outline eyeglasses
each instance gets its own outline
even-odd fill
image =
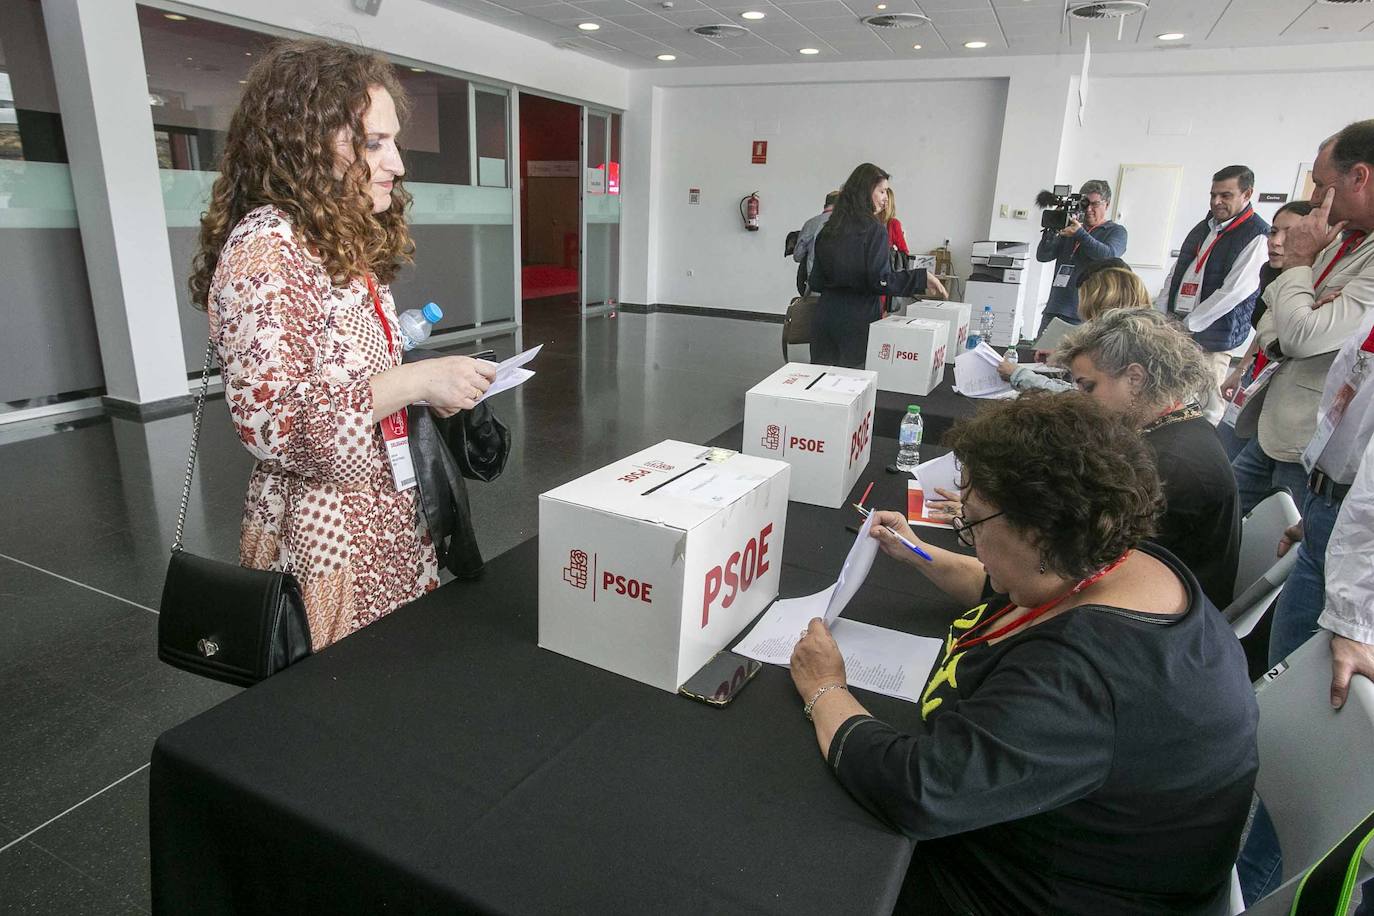
[[[1000,511],[971,522],[967,521],[961,516],[956,516],[951,519],[951,525],[960,543],[967,547],[972,548],[976,546],[973,528],[991,519],[1001,516],[1005,513]]]
[[[1085,209],[1092,209],[1105,208],[1107,205],[1107,201],[1103,200],[1096,201],[1085,201]]]

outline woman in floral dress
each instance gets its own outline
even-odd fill
[[[255,458],[241,526],[240,561],[249,568],[289,570],[300,580],[316,651],[438,586],[436,555],[412,486],[397,486],[379,423],[421,400],[443,417],[473,407],[490,383],[492,365],[460,356],[401,365],[400,329],[388,284],[414,251],[403,212],[411,197],[400,187],[404,169],[396,143],[407,102],[388,61],[354,49],[314,41],[281,43],[252,69],[232,121],[190,282],[193,302],[208,310],[210,336],[218,355],[231,417],[242,443]]]

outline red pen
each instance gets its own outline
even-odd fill
[[[865,490],[858,504],[861,508],[866,501],[874,485],[874,481],[871,481]]]

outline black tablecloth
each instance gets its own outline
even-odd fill
[[[319,654],[161,736],[153,750],[150,791],[153,905],[157,913],[311,913],[470,912],[503,913],[889,913],[912,846],[856,805],[828,773],[785,668],[766,666],[729,708],[711,708],[537,648],[537,543],[532,539],[492,561],[483,580],[449,584]],[[808,595],[832,583],[851,541],[856,513],[791,503],[783,555],[782,596]],[[883,557],[845,616],[912,632],[941,633],[957,609],[907,568]],[[872,505],[904,505],[904,476],[883,474],[897,443],[881,437],[854,498],[876,473]],[[915,727],[915,706],[856,690],[874,715]]]

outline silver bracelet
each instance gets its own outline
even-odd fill
[[[847,685],[842,683],[837,683],[824,686],[818,689],[808,702],[804,706],[803,711],[805,716],[808,721],[812,721],[813,708],[820,698],[830,691],[838,689],[847,691]]]

